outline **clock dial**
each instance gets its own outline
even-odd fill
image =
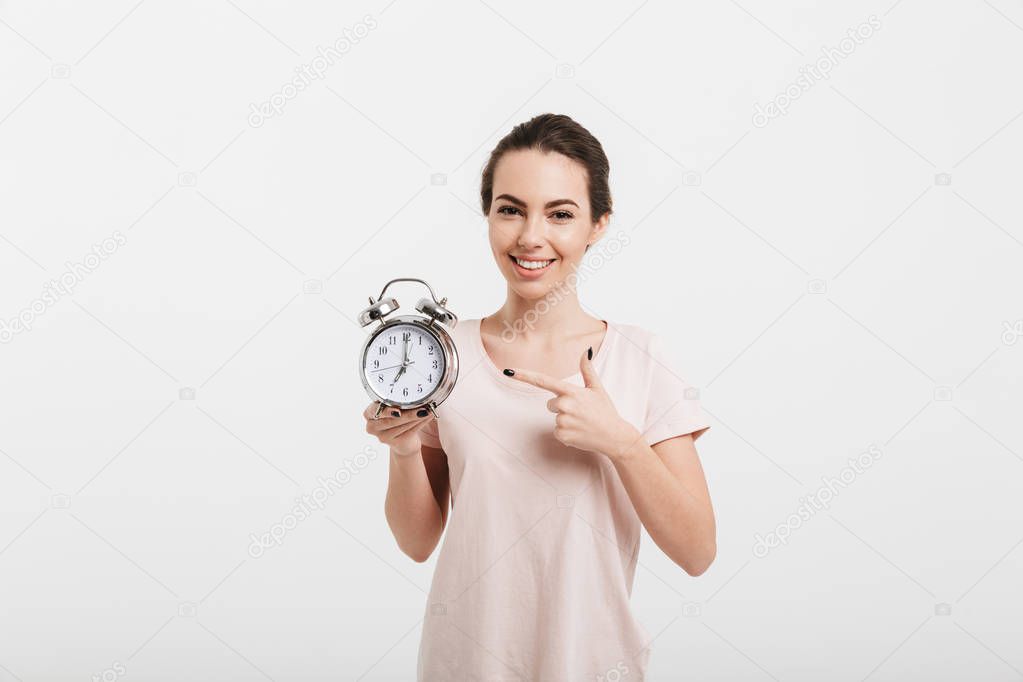
[[[445,369],[445,358],[439,339],[422,327],[411,324],[398,324],[378,332],[369,343],[364,358],[364,371],[368,384],[378,396],[391,402],[412,404],[422,402],[440,385]]]

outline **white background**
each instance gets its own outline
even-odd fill
[[[423,276],[464,320],[496,311],[505,296],[479,209],[479,174],[492,147],[513,125],[545,111],[570,114],[601,140],[611,161],[615,212],[610,232],[627,232],[632,242],[584,284],[583,304],[601,318],[642,325],[664,335],[714,421],[699,445],[718,515],[719,552],[709,572],[691,579],[645,538],[632,603],[654,639],[653,680],[1018,680],[1023,674],[1023,500],[1023,341],[1023,206],[1018,198],[1023,176],[1023,7],[1017,0],[815,2],[439,3],[128,0],[124,2],[0,2],[0,318],[7,324],[0,365],[0,680],[410,680],[434,561],[417,565],[398,551],[384,520],[385,451],[258,559],[249,554],[250,534],[264,532],[368,444],[354,357],[366,334],[353,320],[393,276]],[[376,28],[260,127],[250,125],[250,105],[264,102],[368,14]],[[768,534],[872,443],[880,458],[762,559],[754,555],[755,536]],[[763,127],[750,117],[872,14],[881,27]],[[126,239],[65,295],[44,306],[41,292],[115,232]],[[393,291],[408,310],[424,292],[405,284]],[[32,329],[10,326],[24,314]]]

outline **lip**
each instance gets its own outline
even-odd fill
[[[541,278],[557,261],[557,259],[535,258],[530,258],[518,257],[523,260],[532,261],[552,260],[553,262],[541,269],[535,270],[530,270],[522,267],[515,261],[516,257],[509,254],[513,269],[521,279],[533,280]]]

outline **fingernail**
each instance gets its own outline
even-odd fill
[[[425,408],[418,410],[417,413],[416,413],[418,417],[423,417],[427,416],[430,412],[426,409]]]
[[[510,369],[505,369],[504,368],[503,373],[508,376],[513,376],[514,374],[514,370]]]
[[[395,410],[392,410],[391,414],[395,417],[399,417],[400,416],[400,412]]]
[[[593,353],[592,348],[593,347],[589,347],[587,353],[588,359],[592,360]]]

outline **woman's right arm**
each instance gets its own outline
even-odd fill
[[[443,450],[422,445],[419,432],[434,416],[418,417],[413,410],[401,411],[398,417],[390,416],[390,408],[386,408],[379,419],[372,420],[378,404],[373,401],[364,413],[367,423],[366,431],[389,447],[389,476],[385,504],[385,516],[400,549],[418,563],[426,561],[440,541],[448,515],[450,486],[446,455]]]

